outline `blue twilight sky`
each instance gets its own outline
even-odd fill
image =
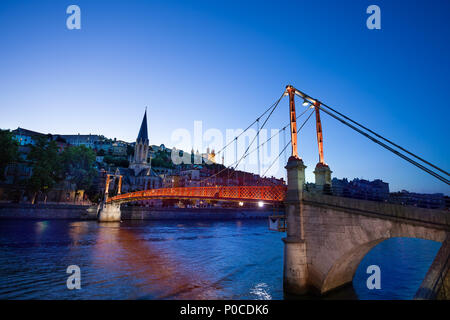
[[[148,115],[150,143],[172,146],[171,135],[178,127],[193,131],[194,121],[203,120],[203,129],[216,128],[220,130],[244,128],[281,95],[286,85],[290,83],[448,171],[450,167],[449,147],[450,19],[450,1],[353,0],[335,1],[129,1],[41,1],[15,1],[1,0],[0,8],[0,128],[25,128],[46,133],[77,134],[99,134],[128,141],[136,139],[145,106],[149,106]],[[380,178],[390,183],[391,190],[450,193],[449,187],[325,115],[322,115],[324,138],[325,159],[336,177]],[[307,179],[313,181],[312,171],[318,159],[313,117],[302,131],[299,140],[299,151],[307,166]],[[81,30],[68,30],[66,9],[71,3],[81,7]],[[381,30],[368,30],[366,8],[374,3],[381,8]],[[288,120],[288,102],[283,100],[267,127],[280,129]],[[280,166],[277,176],[285,174]]]

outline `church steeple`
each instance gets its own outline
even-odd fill
[[[134,152],[134,156],[132,161],[129,167],[135,171],[135,175],[142,171],[142,169],[146,169],[150,168],[150,167],[147,161],[148,154],[149,148],[149,143],[147,127],[147,120],[146,109],[144,115],[136,142]]]
[[[147,121],[147,114],[146,116],[147,107],[144,114],[144,115],[139,132],[136,142],[142,141],[143,142],[148,141]]]

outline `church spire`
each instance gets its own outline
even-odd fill
[[[134,151],[134,156],[132,161],[130,164],[129,168],[134,170],[136,177],[144,169],[149,169],[150,167],[147,160],[148,156],[149,148],[149,144],[147,126],[147,120],[146,109],[144,115],[142,122],[137,139],[135,144]]]
[[[137,139],[137,141],[143,140],[141,141],[145,142],[143,141],[148,141],[147,121],[147,117],[146,112],[147,112],[147,108],[146,108],[142,122]]]

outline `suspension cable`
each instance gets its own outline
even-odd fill
[[[291,143],[291,141],[289,141],[282,150],[279,154],[274,160],[261,177],[264,177],[266,174],[280,157],[285,151],[287,148]],[[300,131],[311,117],[315,110],[313,110],[308,117],[302,124],[298,130],[297,131],[297,135]],[[271,181],[270,179],[269,181]]]
[[[368,128],[357,122],[351,119],[343,114],[323,103],[319,101],[320,105],[325,107],[341,116],[347,120],[351,122],[369,132],[381,139],[387,142],[410,155],[423,162],[436,169],[449,176],[450,176],[450,174],[444,170],[429,162],[417,155],[409,151],[388,139],[382,136]]]
[[[287,123],[284,127],[280,129],[274,134],[269,137],[269,138],[259,145],[259,147],[262,147],[272,139],[278,135],[283,131],[284,131],[289,127],[290,123]],[[307,111],[311,109],[311,107],[307,107],[301,114],[296,117],[296,121],[297,120],[304,115]],[[232,167],[233,165],[237,163],[237,158],[235,158],[235,162],[228,166],[228,168]],[[248,155],[253,153],[253,152],[257,151],[257,148],[254,149],[248,152]],[[285,135],[284,138],[284,142],[285,144],[286,137]],[[237,156],[237,150],[235,153],[236,153]],[[234,140],[238,138],[236,136],[236,138]]]
[[[239,164],[255,140],[259,133],[264,127],[271,116],[277,107],[279,103],[284,96],[284,92],[277,102],[265,120],[262,125],[259,129],[256,135],[252,140],[246,149],[243,155],[238,162],[235,167],[236,168],[237,168]]]
[[[256,134],[257,140],[257,146],[258,150],[257,155],[258,171],[258,175],[260,175],[260,154],[259,143],[260,145],[259,136],[259,130],[260,132],[259,125],[259,119],[257,119],[257,136]]]
[[[433,171],[425,167],[419,163],[394,149],[377,139],[357,128],[348,122],[332,113],[319,105],[319,109],[326,113],[337,120],[363,135],[369,139],[385,148],[400,157],[407,161],[426,172],[447,184],[450,185],[450,181],[444,177]]]
[[[276,133],[270,137],[264,142],[260,145],[261,147],[265,144],[267,143],[273,138],[280,134],[281,131],[285,131],[286,128],[290,126],[290,123],[288,123]],[[296,121],[297,120],[303,115],[311,108],[309,107],[305,109],[300,115],[296,117]],[[250,153],[254,151],[256,150],[252,150]],[[285,136],[284,139],[286,138]]]
[[[283,93],[279,99],[277,100],[266,110],[255,120],[242,132],[238,135],[221,149],[221,150],[216,153],[218,154],[225,150],[233,141],[233,140],[238,138],[248,130],[261,118],[275,106],[273,105],[277,105],[284,96],[284,91]]]
[[[267,143],[272,139],[278,135],[281,131],[285,131],[285,129],[291,124],[289,123],[286,125],[276,133],[271,136],[265,141],[259,145],[261,147]],[[236,157],[235,163],[230,164],[230,165],[219,172],[216,174],[219,174],[224,171],[231,168],[232,167],[238,162]],[[296,120],[297,120],[307,112],[307,111],[311,109],[311,107],[307,107],[301,114],[297,116]],[[246,154],[244,158],[245,158],[257,151],[257,148],[254,148]],[[305,123],[303,123],[301,127],[297,130],[297,134],[298,133]],[[209,179],[211,177],[208,177],[201,181],[200,182],[204,181]],[[308,116],[308,120],[310,118],[313,112]],[[285,144],[286,137],[285,135],[284,138],[284,142]],[[230,169],[228,170],[228,176],[229,174]],[[291,142],[288,142],[288,147],[290,143]],[[233,170],[235,169],[234,167]]]
[[[251,152],[247,152],[255,140],[256,136],[255,136],[239,160],[232,164],[227,167],[226,167],[215,174],[202,180],[198,182],[200,186],[202,182],[210,179],[226,170],[228,170],[232,167],[234,166],[233,170],[236,171],[236,169],[240,162],[254,151],[255,149]],[[277,107],[279,103],[284,96],[284,92],[274,105],[272,105],[272,109],[270,113],[262,125],[257,134],[258,134],[260,130],[262,130],[265,125],[272,114]],[[240,135],[234,138],[234,141],[236,141],[236,147],[235,158],[237,155],[237,140]],[[270,140],[272,137],[268,139]],[[267,113],[266,111],[264,114]],[[257,121],[253,122],[254,123]]]
[[[382,146],[388,150],[426,172],[447,184],[450,184],[450,181],[444,177],[405,155],[396,150],[377,139],[365,132],[357,128],[349,123],[350,122],[363,129],[375,136],[381,139],[395,147],[400,150],[412,156],[426,164],[449,176],[449,173],[409,151],[388,139],[373,131],[325,104],[320,101],[315,99],[308,95],[296,89],[296,94],[300,95],[303,99],[311,101],[312,100],[318,104],[319,109],[341,122],[348,126],[359,133],[365,136],[374,142]],[[348,122],[342,119],[343,118],[349,121]],[[338,114],[338,116],[330,112]],[[325,108],[329,109],[330,111],[326,110]],[[341,116],[342,118],[338,117]]]

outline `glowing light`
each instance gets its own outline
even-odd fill
[[[264,206],[264,202],[260,201],[259,200],[258,205],[259,207],[263,207]]]
[[[239,202],[239,206],[243,206],[245,204],[243,202]]]
[[[309,102],[307,100],[303,100],[305,101],[301,104],[304,106],[305,106],[305,107],[309,105]]]
[[[48,221],[41,221],[36,223],[36,233],[40,234],[44,232],[48,227]]]

